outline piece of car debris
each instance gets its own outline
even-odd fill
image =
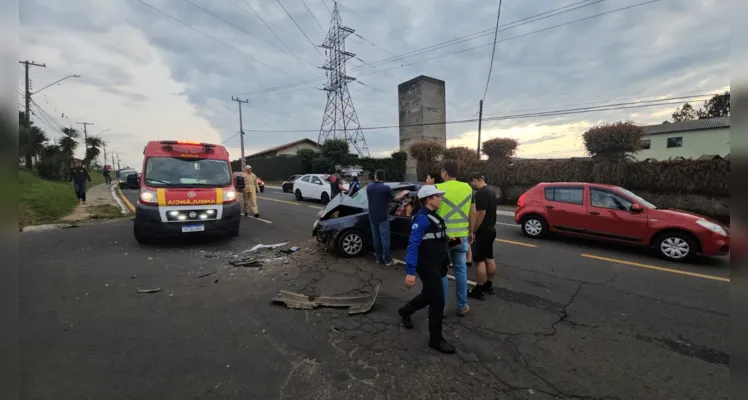
[[[209,272],[198,275],[197,278],[201,278],[215,274],[218,271],[211,271],[213,272]]]
[[[372,293],[358,296],[313,296],[282,290],[271,300],[275,303],[284,303],[288,308],[295,309],[302,309],[306,310],[315,309],[321,306],[339,308],[348,308],[349,315],[365,313],[371,310],[376,300],[380,287],[378,284],[374,289]]]
[[[233,260],[229,262],[231,265],[239,267],[239,266],[246,267],[259,267],[263,265],[261,261],[256,259],[248,259],[246,260]]]
[[[161,290],[160,286],[159,288],[149,289],[137,289],[137,293],[153,293],[160,292]]]

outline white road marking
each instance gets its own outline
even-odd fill
[[[507,216],[511,216],[514,217],[515,215],[515,213],[511,211],[509,211],[497,210],[496,214],[499,215]]]
[[[272,224],[272,222],[271,221],[260,218],[255,217],[251,216],[248,218],[260,221],[268,224]]]
[[[505,223],[501,222],[497,222],[496,225],[501,225],[515,227],[519,228],[520,226],[521,225],[515,224]]]
[[[392,258],[395,264],[400,264],[405,265],[405,262],[397,259]],[[468,285],[472,286],[476,286],[477,284],[476,282],[469,280],[467,280]],[[453,275],[449,274],[447,274],[448,279],[453,280],[455,280],[455,277]]]

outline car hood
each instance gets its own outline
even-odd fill
[[[323,210],[318,213],[318,218],[323,218],[334,211],[334,210],[340,206],[344,206],[358,209],[362,211],[366,211],[368,209],[366,207],[362,207],[360,203],[354,200],[349,196],[341,193],[337,195],[327,204]]]
[[[703,215],[683,210],[677,209],[656,209],[651,212],[650,216],[652,217],[664,219],[681,218],[686,218],[691,220],[694,222],[700,219],[704,219],[713,223],[719,224],[721,227],[723,224],[717,221]]]

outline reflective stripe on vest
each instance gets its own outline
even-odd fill
[[[469,233],[469,214],[471,206],[472,194],[472,188],[466,183],[460,182],[456,180],[452,180],[436,185],[438,189],[445,191],[438,213],[446,222],[446,231],[449,237],[467,237]]]
[[[444,238],[442,232],[437,232],[439,233],[426,233],[423,238],[423,240],[438,239]]]

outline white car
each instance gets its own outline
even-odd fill
[[[310,199],[320,200],[323,204],[327,204],[331,199],[330,186],[330,182],[324,180],[324,174],[306,174],[299,178],[293,182],[293,192],[297,200]],[[349,187],[348,183],[344,183],[344,187],[347,191]]]

